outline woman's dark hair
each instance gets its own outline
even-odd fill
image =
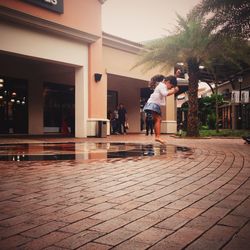
[[[158,83],[163,81],[165,77],[163,76],[165,75],[158,74],[154,76],[150,79],[149,84],[149,88],[151,89],[155,89],[155,88],[158,84]]]
[[[166,77],[164,77],[165,82],[166,81],[169,81],[174,87],[177,86],[177,78],[175,76],[171,75],[170,75]]]

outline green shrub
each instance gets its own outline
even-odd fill
[[[215,113],[211,113],[210,115],[209,113],[207,120],[208,118],[208,123],[207,121],[208,125],[208,128],[211,129],[215,129],[216,125],[216,114]]]
[[[240,137],[250,135],[250,131],[248,130],[236,130],[224,129],[220,129],[217,133],[216,130],[200,130],[200,136],[205,137],[211,136],[215,136],[232,137]]]

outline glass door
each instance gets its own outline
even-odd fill
[[[0,134],[23,134],[28,133],[28,118],[27,87],[27,81],[22,79],[18,79],[9,77],[0,76]]]

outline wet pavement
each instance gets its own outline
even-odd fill
[[[36,143],[4,144],[0,145],[0,161],[32,161],[55,160],[83,160],[96,159],[122,158],[146,156],[175,155],[177,151],[184,152],[191,152],[190,148],[171,145],[167,145],[147,143],[143,144],[143,143],[115,142],[59,142],[55,143]]]
[[[250,249],[250,147],[240,139],[180,139],[167,136],[162,137],[169,143],[165,146],[153,142],[153,138],[142,135],[126,135],[103,138],[76,139],[72,138],[0,138],[0,199],[0,249],[144,249]],[[65,159],[69,155],[73,158]]]

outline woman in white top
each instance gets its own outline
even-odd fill
[[[161,122],[161,111],[160,106],[166,105],[166,97],[170,95],[174,94],[180,90],[177,86],[177,81],[176,77],[171,75],[166,77],[162,75],[157,75],[153,77],[152,76],[150,83],[150,87],[154,88],[154,92],[153,92],[145,105],[143,110],[147,113],[152,113],[154,122],[155,137],[155,141],[159,142],[164,144],[164,141],[160,138]]]

